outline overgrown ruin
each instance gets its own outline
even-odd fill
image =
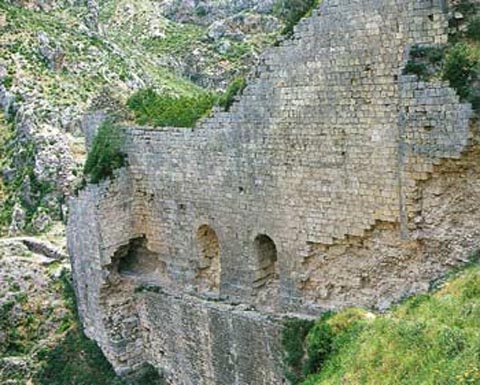
[[[454,89],[439,81],[424,82],[403,72],[411,46],[443,44],[448,39],[445,6],[441,0],[325,0],[321,8],[298,25],[294,38],[266,52],[242,96],[229,112],[217,112],[194,129],[129,127],[125,147],[129,163],[112,180],[86,187],[72,203],[68,229],[68,240],[81,316],[88,336],[96,340],[119,374],[131,374],[148,362],[163,372],[167,384],[266,385],[285,383],[279,337],[286,316],[318,315],[325,310],[353,306],[384,309],[407,295],[428,290],[430,282],[466,260],[480,245],[480,172],[478,134],[470,106],[461,102]]]

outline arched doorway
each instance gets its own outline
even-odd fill
[[[220,285],[220,246],[218,238],[215,231],[209,225],[203,225],[198,228],[196,236],[199,261],[198,262],[197,274],[196,278],[200,292],[208,292],[219,293]]]

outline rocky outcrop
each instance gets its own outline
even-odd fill
[[[69,268],[68,261],[64,259],[63,253],[46,242],[26,238],[24,239],[0,239],[0,378],[0,384],[21,385],[31,383],[41,367],[41,360],[37,352],[48,349],[52,345],[64,337],[59,328],[67,326],[71,319],[71,313],[64,302],[61,291],[57,288],[61,285],[60,275],[64,270]],[[61,255],[62,261],[58,261]]]
[[[161,3],[161,7],[166,16],[176,21],[184,23],[189,22],[198,24],[209,25],[219,20],[224,19],[233,15],[242,13],[242,11],[247,11],[256,14],[272,14],[277,2],[274,0],[263,0],[259,1],[245,0],[226,0],[222,1],[202,0],[190,0],[186,1],[180,0],[166,0]]]

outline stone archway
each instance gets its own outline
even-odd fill
[[[220,244],[216,233],[209,225],[203,225],[198,228],[196,235],[198,254],[198,266],[196,279],[197,279],[199,291],[203,293],[209,292],[218,294],[220,289],[220,272],[221,268],[220,263]]]

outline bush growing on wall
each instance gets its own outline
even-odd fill
[[[242,93],[247,84],[245,77],[240,77],[233,80],[227,88],[227,89],[223,95],[219,97],[218,104],[226,111],[228,111],[235,100],[235,97]]]
[[[89,152],[84,169],[84,174],[88,176],[91,183],[97,183],[102,180],[112,176],[114,170],[124,166],[125,162],[125,156],[121,150],[123,143],[123,136],[118,127],[112,121],[106,121],[99,129],[97,134],[93,142],[91,151]]]
[[[241,95],[247,84],[245,77],[238,77],[231,82],[224,93],[220,95],[216,95],[208,92],[192,96],[173,97],[168,95],[160,95],[154,90],[150,88],[139,90],[130,97],[128,101],[128,106],[134,113],[136,122],[141,125],[148,125],[158,127],[194,127],[197,121],[201,118],[209,114],[214,105],[218,105],[228,112],[235,99],[236,96]]]
[[[442,46],[432,45],[418,45],[411,47],[409,61],[405,64],[404,74],[416,74],[421,81],[428,81],[434,78],[448,81],[451,87],[455,89],[459,97],[464,101],[471,103],[474,110],[478,113],[480,109],[480,24],[479,7],[471,0],[461,0],[451,5],[451,14],[460,13],[462,18],[451,17],[449,21],[449,39],[448,44]]]
[[[207,92],[198,95],[175,97],[167,95],[159,95],[154,89],[148,88],[137,91],[137,92],[131,96],[127,103],[129,108],[134,112],[136,120],[140,125],[148,125],[160,127],[193,127],[198,119],[208,114],[214,105],[215,99],[213,95]]]
[[[471,86],[478,78],[479,74],[479,64],[472,52],[466,44],[462,43],[457,43],[448,53],[446,57],[443,72],[443,76],[444,80],[448,80],[451,86],[456,89],[459,96],[463,99],[470,101],[475,97],[474,92]]]
[[[302,18],[308,16],[321,2],[321,0],[277,0],[275,7],[276,7],[275,13],[285,21],[285,26],[282,32],[283,35],[289,36],[293,34],[294,28]]]
[[[468,38],[476,42],[480,42],[480,16],[478,16],[472,20],[469,25],[467,29],[466,34],[467,38]]]

